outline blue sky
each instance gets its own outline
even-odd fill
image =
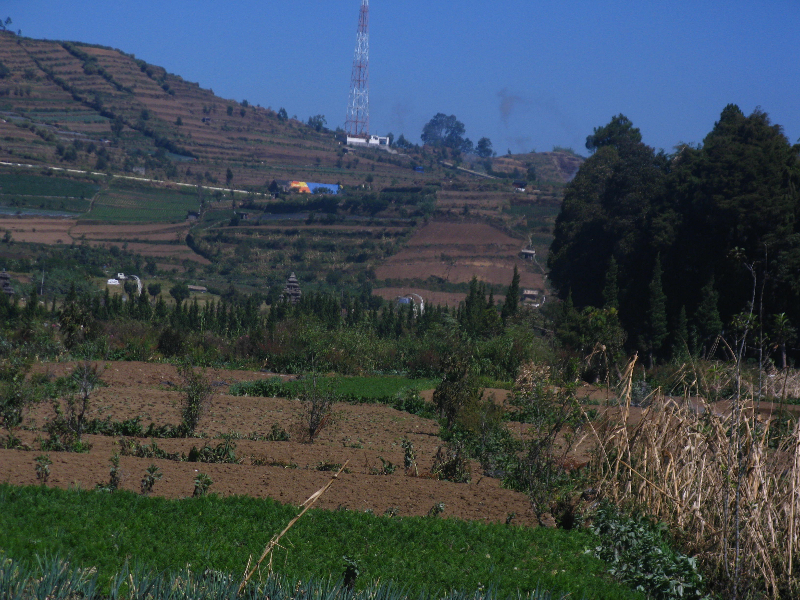
[[[370,5],[370,132],[402,134],[416,142],[423,126],[437,111],[458,116],[473,141],[487,135],[498,153],[551,150],[554,145],[569,146],[584,154],[585,137],[616,114],[625,113],[641,131],[646,144],[669,151],[680,142],[700,143],[728,103],[738,104],[746,114],[761,106],[794,144],[800,137],[800,1],[772,1],[560,1],[506,0],[499,2],[432,0],[371,0]],[[89,42],[119,48],[228,98],[286,110],[304,120],[310,115],[325,114],[330,128],[344,123],[360,0],[301,0],[256,2],[248,0],[2,0],[0,16],[12,18],[12,27],[31,37]]]

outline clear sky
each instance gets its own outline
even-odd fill
[[[761,106],[795,143],[800,135],[800,0],[586,1],[372,0],[370,4],[370,133],[403,135],[416,142],[423,126],[437,111],[458,116],[473,141],[487,135],[498,153],[552,150],[554,145],[568,146],[585,155],[584,142],[593,129],[622,112],[641,130],[646,144],[669,151],[680,142],[700,143],[728,103],[737,103],[746,114]],[[0,16],[13,18],[11,27],[29,37],[87,42],[116,47],[210,89],[222,97],[285,110],[303,120],[322,113],[331,128],[344,125],[360,0],[1,0]]]

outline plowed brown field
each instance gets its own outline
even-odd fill
[[[348,471],[317,503],[324,508],[370,509],[379,515],[392,506],[403,515],[425,515],[436,502],[445,502],[445,515],[474,520],[503,521],[514,512],[518,523],[536,523],[526,495],[501,488],[499,480],[482,476],[478,464],[472,464],[472,481],[468,485],[436,480],[428,475],[440,444],[437,422],[382,406],[337,404],[335,424],[322,432],[314,444],[239,440],[235,449],[243,464],[204,464],[122,456],[123,488],[138,492],[141,479],[148,465],[155,462],[165,475],[154,487],[154,494],[174,498],[192,495],[194,478],[201,470],[215,481],[210,491],[223,495],[242,494],[300,504],[331,476],[317,468],[322,463],[349,463]],[[179,380],[174,366],[162,364],[102,362],[102,377],[107,386],[97,389],[92,396],[89,418],[127,419],[140,415],[143,424],[178,424],[182,393],[175,388]],[[217,392],[197,431],[204,439],[160,439],[155,442],[165,451],[188,453],[192,446],[217,445],[222,440],[213,438],[222,433],[268,433],[274,423],[286,429],[295,440],[301,406],[298,400],[227,395],[230,382],[259,379],[270,375],[255,372],[214,370],[207,373]],[[79,486],[85,489],[108,480],[110,455],[119,450],[118,441],[113,437],[86,435],[93,448],[86,454],[50,452],[52,463],[49,485],[60,487]],[[42,403],[28,414],[19,436],[31,450],[0,450],[0,481],[21,485],[36,483],[34,460],[40,453],[37,438],[44,436],[43,426],[54,414],[51,406]],[[401,438],[411,439],[416,452],[419,477],[404,472]],[[75,364],[40,364],[38,371],[58,375],[68,373]],[[382,465],[381,457],[400,467],[391,475],[375,474]]]
[[[432,221],[419,229],[411,238],[405,248],[376,269],[377,279],[411,279],[424,280],[431,276],[453,283],[468,283],[473,276],[490,284],[507,286],[511,282],[514,266],[518,267],[522,287],[544,289],[544,280],[534,264],[520,257],[520,249],[526,245],[524,241],[517,239],[486,223],[461,221]]]

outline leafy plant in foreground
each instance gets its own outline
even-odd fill
[[[53,463],[47,454],[36,456],[35,463],[36,478],[43,484],[47,483],[50,473],[50,467]]]
[[[656,600],[670,600],[677,599],[698,600],[709,597],[704,594],[703,579],[698,570],[696,559],[688,557],[670,549],[665,538],[666,526],[655,522],[641,515],[626,516],[613,505],[604,502],[596,511],[592,528],[602,542],[594,550],[595,555],[611,564],[609,572]]]
[[[407,597],[449,598],[450,590],[475,590],[482,586],[494,591],[493,600],[517,599],[516,590],[534,590],[537,586],[572,593],[571,597],[604,600],[643,600],[641,593],[631,591],[607,573],[608,565],[584,550],[599,545],[596,536],[585,528],[569,531],[547,528],[509,527],[501,523],[466,522],[453,518],[436,518],[371,516],[359,510],[335,511],[313,510],[276,551],[282,575],[305,582],[341,576],[343,554],[357,559],[361,573],[355,590],[367,590],[373,581],[395,582]],[[36,555],[74,556],[81,567],[96,567],[103,588],[121,571],[128,555],[152,581],[165,571],[177,577],[187,563],[201,569],[190,577],[204,578],[202,568],[209,565],[216,573],[232,574],[237,583],[250,554],[257,552],[299,512],[296,506],[241,496],[223,497],[208,493],[202,497],[171,500],[143,496],[122,490],[112,494],[88,490],[68,490],[39,486],[20,487],[0,484],[0,547],[15,558],[36,564]]]
[[[146,470],[145,474],[141,482],[141,491],[143,495],[149,495],[152,491],[154,484],[162,478],[162,474],[159,468],[152,463]]]
[[[109,482],[106,484],[97,483],[96,489],[109,492],[113,492],[117,490],[121,484],[122,474],[120,466],[120,457],[119,453],[114,453],[110,460],[111,465],[109,471]]]
[[[204,373],[196,371],[191,364],[183,363],[178,368],[178,373],[182,381],[181,388],[185,395],[182,401],[181,411],[182,417],[181,430],[185,436],[193,436],[202,415],[205,411],[213,396],[213,388]]]
[[[198,497],[206,495],[208,491],[213,483],[213,480],[206,474],[201,472],[194,478],[194,487],[193,496]]]
[[[330,577],[315,577],[296,580],[270,573],[257,583],[251,582],[239,591],[239,578],[229,573],[208,569],[202,572],[193,572],[187,567],[177,571],[166,572],[152,571],[140,566],[132,567],[127,563],[112,576],[109,591],[99,590],[97,570],[77,567],[60,558],[37,559],[35,566],[0,555],[0,593],[5,600],[28,600],[32,598],[46,598],[50,600],[96,599],[125,600],[136,598],[151,600],[260,600],[267,597],[273,600],[291,600],[298,597],[307,600],[399,600],[410,597],[406,589],[391,583],[373,583],[355,588],[362,570],[356,560],[345,555],[338,564],[344,563],[344,573],[338,581]],[[506,598],[493,590],[480,589],[474,592],[450,591],[444,597],[450,600],[502,600]],[[537,589],[531,592],[517,593],[509,597],[515,600],[564,600],[572,594],[553,595]]]

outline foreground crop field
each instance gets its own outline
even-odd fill
[[[453,590],[487,592],[506,597],[528,594],[538,589],[572,593],[570,597],[604,599],[644,597],[615,582],[606,572],[607,565],[583,551],[597,541],[588,531],[570,531],[465,522],[453,519],[379,516],[343,510],[333,511],[311,510],[287,533],[268,568],[266,562],[253,581],[263,581],[271,572],[294,580],[340,580],[348,562],[358,565],[357,590],[372,589],[378,582],[391,585],[411,596],[436,597]],[[122,492],[66,491],[33,487],[17,488],[0,485],[0,501],[6,509],[0,515],[0,546],[17,559],[32,560],[39,552],[67,556],[74,566],[95,566],[101,590],[129,561],[136,569],[178,571],[187,567],[202,577],[202,572],[228,576],[238,583],[249,557],[258,556],[273,534],[279,532],[299,510],[289,505],[243,497],[223,498],[216,496],[169,501]]]

